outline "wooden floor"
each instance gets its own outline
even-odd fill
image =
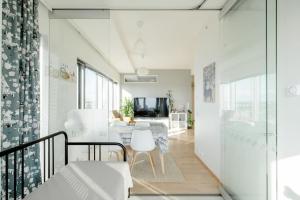
[[[148,182],[137,180],[134,181],[134,187],[132,190],[132,194],[164,194],[168,195],[173,194],[219,194],[218,188],[219,182],[199,159],[198,159],[194,153],[194,139],[193,130],[186,131],[188,132],[169,137],[169,152],[175,160],[177,165],[181,171],[186,181],[179,183],[160,183]]]

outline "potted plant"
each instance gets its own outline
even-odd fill
[[[122,106],[121,111],[123,115],[123,120],[127,122],[129,122],[133,121],[134,111],[134,105],[133,100],[126,98],[123,101],[123,102]]]
[[[188,111],[187,123],[188,129],[192,129],[193,127],[194,121],[192,116],[192,112],[193,111],[189,110]]]
[[[167,94],[166,95],[168,98],[169,103],[168,101],[169,106],[168,104],[169,109],[168,107],[169,110],[169,114],[170,113],[174,112],[174,98],[171,90],[168,90]]]

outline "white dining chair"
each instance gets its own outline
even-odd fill
[[[118,146],[109,146],[108,150],[109,154],[109,159],[111,159],[113,154],[115,154],[119,162],[122,156],[120,156],[121,154],[122,148]],[[110,133],[109,134],[109,142],[116,142],[122,144],[123,144],[123,142],[119,133],[116,133],[112,132]]]
[[[156,171],[155,173],[154,163],[152,158],[151,153],[155,148],[155,142],[151,131],[149,130],[133,130],[132,134],[131,143],[130,145],[133,151],[133,156],[131,164],[131,170],[132,172],[138,154],[143,154],[143,153],[147,155],[149,159],[152,169],[154,175],[156,178]]]

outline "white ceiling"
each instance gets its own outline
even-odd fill
[[[76,29],[81,32],[94,47],[121,73],[133,73],[137,68],[144,67],[151,69],[191,69],[193,64],[196,50],[201,33],[211,23],[210,19],[216,17],[217,11],[207,11],[203,12],[193,11],[140,11],[111,10],[111,19],[82,19],[71,20]],[[141,9],[185,9],[194,7],[204,1],[201,0],[103,0],[46,0],[48,5],[53,8],[119,8],[124,9],[128,8]],[[206,0],[202,6],[204,8],[221,9],[226,0]],[[143,40],[145,48],[145,57],[143,58],[135,53],[135,43],[140,38]],[[140,30],[137,25],[137,21],[142,21],[144,25]]]
[[[203,3],[203,8],[208,9],[220,9],[226,0],[41,0],[48,4],[52,8],[74,8],[105,9],[191,9],[197,7]]]
[[[134,69],[128,56],[127,51],[122,42],[119,34],[116,29],[116,27],[111,20],[107,19],[74,19],[70,20],[73,25],[97,50],[106,60],[110,61],[110,64],[117,69],[120,73],[133,73]]]
[[[124,45],[127,50],[135,68],[145,67],[151,69],[191,69],[194,61],[194,57],[199,38],[201,37],[201,30],[203,30],[206,25],[209,25],[210,17],[217,14],[215,12],[179,11],[175,12],[173,11],[169,12],[165,11],[118,11],[111,13],[111,17],[115,23],[119,32],[123,39]],[[135,53],[135,44],[138,38],[140,38],[144,41],[145,51],[145,56],[143,60],[140,55]],[[141,31],[137,26],[137,21],[141,21],[145,22]]]

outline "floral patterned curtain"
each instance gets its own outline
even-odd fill
[[[22,143],[34,140],[39,138],[40,122],[39,116],[40,112],[39,105],[40,100],[39,93],[40,89],[39,82],[39,44],[38,9],[38,0],[2,0],[2,73],[1,84],[2,88],[1,123],[2,127],[1,142],[1,150],[13,147]],[[25,193],[28,193],[41,182],[40,164],[39,157],[39,146],[34,146],[25,150]],[[11,155],[8,162],[9,170],[9,181],[8,185],[9,189],[9,196],[11,199],[15,191],[13,189],[13,155]],[[18,197],[20,197],[21,187],[21,162],[19,153],[17,156],[17,191]],[[5,198],[5,173],[3,173],[5,168],[5,163],[2,159],[1,167],[2,175],[2,187],[1,196]]]

